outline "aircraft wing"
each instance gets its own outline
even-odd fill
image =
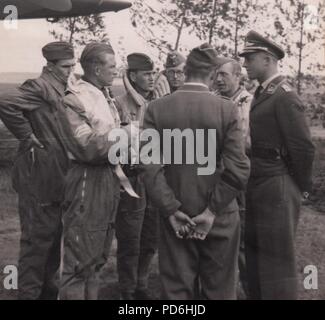
[[[0,0],[0,20],[4,20],[8,16],[8,12],[4,12],[4,8],[9,5],[17,7],[18,19],[28,19],[51,18],[57,18],[79,16],[102,13],[112,11],[116,12],[131,7],[132,3],[130,1],[110,0]]]

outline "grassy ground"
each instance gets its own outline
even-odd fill
[[[324,252],[325,244],[325,215],[307,207],[303,207],[296,241],[297,249],[299,277],[299,299],[306,300],[321,300],[325,299],[325,256]],[[20,234],[17,207],[17,199],[15,194],[6,187],[5,189],[0,189],[0,287],[0,300],[9,300],[16,299],[17,291],[5,291],[2,285],[3,281],[3,275],[2,273],[4,266],[10,264],[17,265],[17,260],[19,249],[19,240]],[[102,285],[100,293],[100,299],[105,300],[117,300],[119,295],[117,284],[116,265],[116,241],[114,241],[111,255],[102,273]],[[308,290],[304,289],[303,282],[305,275],[303,272],[306,265],[315,265],[318,269],[318,290]],[[157,257],[155,257],[151,270],[150,277],[150,289],[154,298],[158,300],[160,287],[157,264]],[[1,170],[0,173],[1,180],[9,182],[8,172]]]
[[[6,168],[0,168],[0,300],[5,299],[11,299],[16,297],[16,291],[6,292],[4,291],[2,278],[3,276],[3,269],[5,265],[17,265],[17,259],[18,255],[20,234],[17,207],[17,199],[16,195],[11,188],[10,169]]]

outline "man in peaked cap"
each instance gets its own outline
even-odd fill
[[[275,59],[280,60],[284,58],[285,57],[285,53],[281,46],[280,46],[273,41],[269,39],[264,37],[258,33],[254,31],[250,31],[247,35],[245,39],[245,46],[243,50],[243,51],[238,55],[242,57],[250,53],[263,52],[264,52],[274,57]]]
[[[192,50],[187,59],[185,67],[186,80],[184,85],[172,94],[150,103],[145,116],[144,127],[157,130],[161,137],[160,146],[164,145],[164,127],[173,130],[192,129],[195,135],[200,133],[194,131],[199,130],[206,140],[199,144],[206,147],[202,151],[206,155],[208,144],[216,153],[210,158],[217,167],[201,176],[197,170],[202,167],[196,158],[193,163],[175,164],[173,150],[171,156],[171,163],[143,165],[144,179],[148,194],[154,205],[159,208],[160,216],[159,265],[162,288],[162,298],[171,300],[200,298],[207,299],[236,299],[237,268],[240,228],[236,196],[239,191],[244,189],[249,176],[249,162],[245,152],[242,134],[239,128],[238,108],[228,99],[212,94],[209,89],[219,59],[215,50],[208,43]],[[182,151],[182,159],[186,159],[188,144],[174,147]],[[199,142],[194,140],[194,149],[197,150]],[[213,128],[212,134],[208,128]]]
[[[244,66],[250,79],[256,79],[259,83],[252,102],[250,114],[251,149],[251,176],[248,184],[247,195],[245,248],[246,252],[249,291],[251,299],[297,299],[297,279],[295,249],[294,241],[298,222],[302,195],[307,196],[311,188],[311,177],[314,154],[314,148],[304,114],[304,107],[300,99],[283,76],[278,73],[278,63],[285,55],[283,49],[277,44],[254,31],[250,31],[247,35],[244,48],[240,56],[245,58]]]
[[[124,193],[122,194],[116,223],[117,251],[117,268],[119,280],[121,299],[130,300],[134,299],[145,300],[152,299],[148,291],[148,280],[150,264],[157,248],[157,236],[158,218],[157,211],[148,200],[142,179],[136,168],[126,165],[124,168],[140,199],[135,199]],[[127,56],[128,68],[124,77],[124,82],[126,93],[116,98],[117,106],[120,112],[121,121],[125,123],[133,123],[142,130],[143,118],[149,102],[152,101],[169,92],[163,90],[164,85],[160,79],[160,86],[159,90],[155,90],[158,84],[155,81],[154,63],[150,57],[142,53],[133,53]],[[162,74],[161,79],[165,78]]]
[[[63,144],[64,137],[60,129],[61,121],[60,114],[61,106],[60,101],[64,96],[67,82],[75,64],[73,47],[69,43],[63,42],[54,42],[46,45],[42,50],[47,62],[39,78],[27,81],[11,94],[5,94],[0,96],[0,117],[8,128],[20,142],[18,155],[13,168],[13,185],[18,194],[19,204],[19,213],[21,229],[20,249],[18,267],[18,298],[24,300],[47,299],[57,299],[58,289],[56,278],[60,262],[60,248],[63,193],[68,165],[66,150]]]
[[[185,64],[186,60],[180,53],[176,51],[168,52],[165,68],[164,74],[166,75],[171,91],[172,92],[173,92],[180,88],[180,87],[184,85],[185,78],[184,71]]]

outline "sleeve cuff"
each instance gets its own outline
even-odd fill
[[[176,212],[178,211],[181,206],[181,203],[177,200],[176,200],[167,207],[160,209],[162,212],[164,217],[167,218],[168,218]]]

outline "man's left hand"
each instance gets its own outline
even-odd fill
[[[214,221],[216,217],[207,207],[202,213],[192,219],[192,220],[196,225],[192,233],[188,235],[189,240],[190,239],[199,240],[205,240],[205,239],[209,233],[213,225]]]

